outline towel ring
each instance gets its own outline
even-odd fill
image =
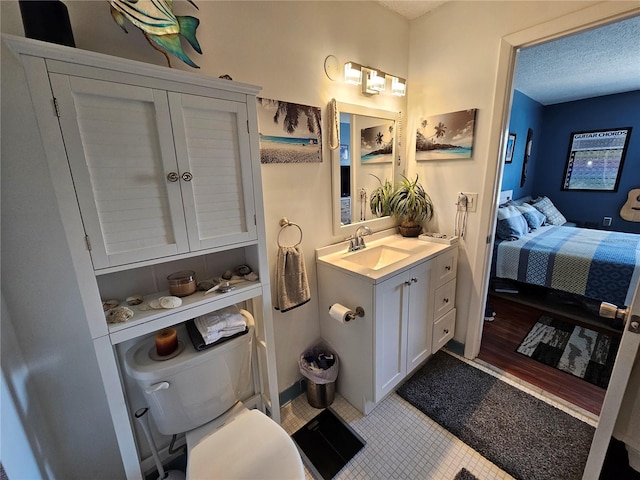
[[[298,224],[291,222],[284,216],[279,223],[281,227],[277,240],[279,247],[283,247],[282,242],[281,244],[280,238],[282,233],[286,228],[290,226],[294,226],[298,228],[300,235],[299,241],[295,244],[290,247],[296,247],[301,244],[303,237],[303,233],[301,228]]]

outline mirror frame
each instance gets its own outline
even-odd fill
[[[347,225],[342,225],[340,220],[341,216],[340,167],[340,148],[331,151],[332,173],[332,198],[333,234],[342,236],[346,238],[354,234],[356,230],[359,226],[368,226],[373,231],[379,231],[397,226],[397,221],[391,216],[370,219],[351,223]],[[391,181],[395,184],[396,182],[398,154],[398,127],[401,115],[397,112],[375,109],[363,106],[340,102],[336,102],[337,110],[340,114],[344,113],[352,115],[379,118],[383,120],[390,120],[395,122],[394,131],[393,155],[392,170],[392,177]]]

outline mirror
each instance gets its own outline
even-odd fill
[[[370,197],[373,190],[386,180],[395,183],[395,166],[398,159],[397,148],[397,129],[399,117],[398,113],[342,103],[337,103],[337,109],[339,113],[340,147],[332,151],[332,189],[333,211],[333,234],[346,236],[353,235],[358,226],[365,225],[376,231],[395,226],[395,220],[389,216],[379,217],[372,214],[370,206]]]

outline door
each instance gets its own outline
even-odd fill
[[[52,90],[59,106],[59,119],[83,222],[90,246],[93,265],[96,270],[186,252],[188,247],[181,196],[180,183],[168,181],[167,174],[176,171],[176,160],[166,92],[143,87],[51,73]]]
[[[408,271],[380,283],[375,286],[375,315],[376,319],[375,328],[375,360],[375,384],[374,401],[377,402],[394,389],[406,375],[406,365],[407,355],[405,345],[406,340],[407,316],[411,275]]]
[[[598,480],[604,460],[627,386],[640,344],[640,283],[636,289],[626,322],[618,352],[601,411],[598,423],[583,476],[583,480]]]
[[[186,219],[190,250],[194,251],[256,239],[255,210],[253,192],[246,103],[178,93],[169,93],[169,102]]]
[[[432,278],[434,261],[428,261],[414,267],[409,273],[410,280],[407,328],[407,373],[411,372],[423,362],[431,353],[433,329],[433,312],[434,308]]]

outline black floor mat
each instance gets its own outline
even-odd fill
[[[346,464],[351,459],[363,448],[366,442],[345,422],[332,409],[325,409],[305,425],[292,435],[292,437],[306,459],[323,479],[328,480],[332,479]]]

